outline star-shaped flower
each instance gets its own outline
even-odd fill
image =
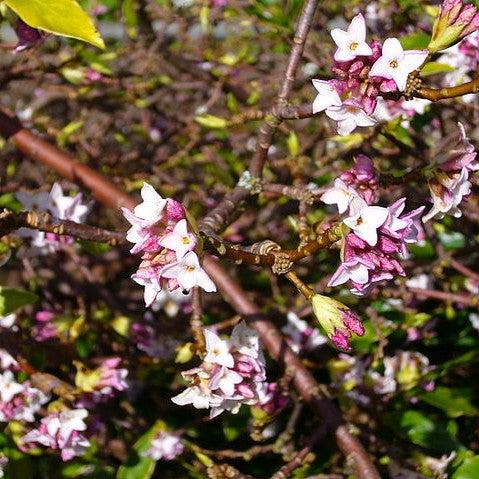
[[[388,217],[389,213],[387,208],[376,206],[367,206],[363,208],[356,214],[345,219],[344,223],[353,230],[356,235],[365,241],[371,246],[375,246],[378,239],[377,229],[382,226]]]
[[[337,286],[345,283],[349,280],[362,285],[368,283],[369,279],[369,269],[374,269],[374,265],[370,262],[357,257],[344,262],[340,266],[333,275],[328,284],[329,287]]]
[[[208,329],[204,329],[204,333],[206,352],[204,359],[204,361],[216,364],[230,368],[234,367],[234,360],[232,355],[230,352],[230,345],[228,341],[223,340],[214,332]]]
[[[190,251],[179,261],[165,267],[161,272],[162,277],[170,279],[176,279],[182,289],[189,290],[195,286],[198,286],[208,292],[212,292],[216,291],[216,287],[205,271],[201,267],[197,255],[192,251]]]
[[[365,112],[357,102],[353,100],[348,100],[340,106],[332,106],[325,110],[326,115],[337,122],[337,131],[339,135],[344,136],[349,135],[358,126],[365,127],[374,125],[376,121],[365,113]]]
[[[339,214],[342,214],[346,212],[352,199],[358,196],[357,192],[352,188],[347,185],[344,181],[338,178],[334,181],[334,186],[328,189],[320,198],[324,203],[331,205],[335,204],[337,206]]]
[[[397,86],[399,91],[404,91],[406,87],[409,74],[419,68],[424,62],[429,54],[427,50],[408,50],[404,51],[398,39],[396,38],[388,38],[384,43],[382,49],[382,55],[373,65],[369,73],[369,77],[381,77],[394,80]]]
[[[313,103],[313,113],[315,114],[323,111],[332,106],[341,106],[342,102],[340,97],[337,91],[332,82],[316,79],[312,80],[314,86],[318,93]]]
[[[367,56],[373,54],[371,47],[366,42],[366,27],[364,18],[362,14],[357,14],[352,20],[346,32],[338,28],[331,30],[331,35],[338,48],[334,55],[334,60],[342,62],[349,61],[354,59],[358,56]]]
[[[160,245],[171,250],[175,251],[177,259],[179,260],[184,257],[186,253],[194,248],[196,244],[196,239],[194,235],[188,232],[187,223],[186,219],[183,219],[176,224],[172,232],[165,235],[159,242]]]

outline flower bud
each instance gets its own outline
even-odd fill
[[[465,5],[463,0],[445,0],[442,5],[438,16],[435,21],[431,40],[427,48],[432,53],[443,50],[453,45],[469,34],[475,31],[479,28],[479,15],[476,7],[471,4]]]
[[[357,315],[343,304],[331,298],[317,294],[311,299],[314,314],[334,345],[339,349],[346,350],[350,349],[349,339],[352,333],[359,336],[363,335],[365,331],[360,319]]]

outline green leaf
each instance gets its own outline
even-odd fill
[[[17,289],[0,287],[0,316],[4,316],[13,312],[19,308],[27,304],[30,304],[38,300],[38,296],[30,292]]]
[[[438,234],[440,242],[442,243],[446,250],[451,250],[458,249],[462,248],[466,246],[466,238],[462,233],[458,232],[442,232]]]
[[[442,73],[450,72],[455,70],[455,68],[450,65],[445,63],[435,62],[427,62],[421,70],[421,75],[426,76],[435,74]]]
[[[208,128],[217,129],[224,129],[227,125],[227,121],[223,118],[208,114],[195,117],[195,121],[201,125]]]
[[[430,35],[423,32],[415,32],[400,38],[400,42],[404,50],[426,49],[430,41]]]
[[[451,479],[477,479],[479,476],[479,455],[473,456],[475,457],[465,459],[461,465],[461,466],[457,468],[455,472],[452,474]]]
[[[78,39],[89,43],[100,48],[104,49],[105,45],[100,35],[96,29],[90,17],[86,14],[75,0],[4,0],[4,3],[9,7],[26,23],[32,27],[54,34]]]
[[[471,395],[469,390],[447,388],[447,387],[438,386],[434,391],[423,393],[419,396],[421,400],[446,412],[449,417],[472,416],[476,416],[479,412],[479,411],[470,401],[468,397]]]
[[[300,145],[298,137],[294,131],[291,131],[288,137],[287,142],[288,147],[290,155],[292,156],[296,156],[299,154],[300,150]]]
[[[165,424],[161,421],[157,421],[145,434],[140,437],[133,447],[133,451],[126,464],[121,466],[118,470],[116,478],[119,479],[149,479],[152,477],[157,461],[149,457],[144,457],[142,453],[146,452],[149,448],[153,439],[157,433],[165,429]]]
[[[418,411],[413,410],[409,410],[402,413],[390,415],[390,421],[391,425],[395,430],[399,429],[399,433],[407,438],[413,443],[439,453],[448,453],[458,448],[460,444],[455,437],[448,426],[444,423],[431,418]]]

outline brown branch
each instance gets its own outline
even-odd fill
[[[468,94],[474,94],[479,92],[479,77],[469,82],[453,87],[435,89],[433,88],[422,87],[415,90],[414,95],[416,97],[427,99],[434,102],[445,99],[455,98],[461,96]]]
[[[479,273],[477,273],[473,271],[461,263],[456,260],[452,258],[451,258],[448,263],[453,268],[465,276],[469,278],[474,281],[479,281]]]
[[[131,208],[136,204],[134,199],[101,175],[85,165],[79,163],[69,155],[61,151],[56,147],[44,141],[34,134],[22,127],[21,123],[11,114],[3,109],[0,113],[0,134],[16,145],[19,150],[29,157],[56,171],[62,176],[90,190],[99,201],[109,206],[116,208],[123,206]]]
[[[248,298],[246,294],[241,288],[213,258],[205,256],[203,265],[225,298],[236,311],[248,319],[250,327],[256,330],[269,353],[273,358],[285,366],[294,369],[295,373],[293,380],[296,389],[304,401],[318,411],[322,419],[326,423],[328,430],[332,431],[341,450],[352,462],[359,479],[379,479],[380,477],[366,452],[358,439],[349,432],[348,427],[344,424],[341,413],[333,402],[326,398],[321,396],[319,385],[309,371],[303,364],[300,359],[286,344],[281,334],[273,324],[262,316],[259,310]]]
[[[292,89],[296,73],[304,48],[305,42],[311,26],[315,10],[319,0],[306,0],[305,4],[299,18],[294,38],[294,45],[291,52],[282,85],[276,102],[271,113],[265,116],[265,120],[261,126],[257,141],[257,147],[249,168],[252,177],[260,177],[267,157],[267,153],[272,143],[274,132],[282,120],[275,115],[275,108],[285,107],[287,99]],[[225,227],[227,221],[240,211],[242,203],[250,194],[249,190],[237,185],[230,194],[226,195],[219,205],[206,216],[200,224],[201,228],[211,233],[217,233]]]
[[[190,325],[192,332],[193,337],[195,341],[196,349],[197,354],[202,358],[206,353],[206,349],[205,340],[203,332],[202,310],[201,297],[201,291],[199,287],[194,287],[192,293],[192,311],[190,321]]]
[[[63,236],[70,236],[79,239],[91,241],[95,241],[109,244],[113,246],[126,243],[125,233],[106,230],[101,228],[81,224],[68,220],[60,220],[45,212],[25,211],[18,213],[5,210],[0,215],[0,238],[22,227],[38,230]]]
[[[426,289],[414,288],[408,288],[408,292],[409,291],[418,296],[424,298],[429,299],[427,298],[442,300],[440,301],[453,302],[463,304],[467,306],[479,306],[479,297],[470,295],[463,295],[451,293],[443,291],[430,290]]]

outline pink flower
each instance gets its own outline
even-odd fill
[[[184,449],[184,445],[179,436],[165,431],[160,431],[153,439],[149,448],[142,455],[146,457],[150,457],[155,460],[161,460],[171,461],[183,453]]]
[[[337,133],[342,136],[348,135],[354,131],[358,126],[363,127],[372,126],[377,122],[369,116],[368,116],[358,101],[354,99],[350,99],[345,101],[341,106],[333,106],[325,110],[326,115],[337,122]]]
[[[358,213],[345,219],[344,224],[351,228],[357,236],[367,242],[371,246],[377,245],[378,235],[377,231],[380,226],[382,226],[388,217],[388,210],[385,208],[377,206],[364,206]]]
[[[323,111],[333,106],[341,106],[342,102],[340,97],[333,83],[333,82],[314,79],[312,81],[314,86],[318,93],[313,103],[313,113],[318,113]]]

